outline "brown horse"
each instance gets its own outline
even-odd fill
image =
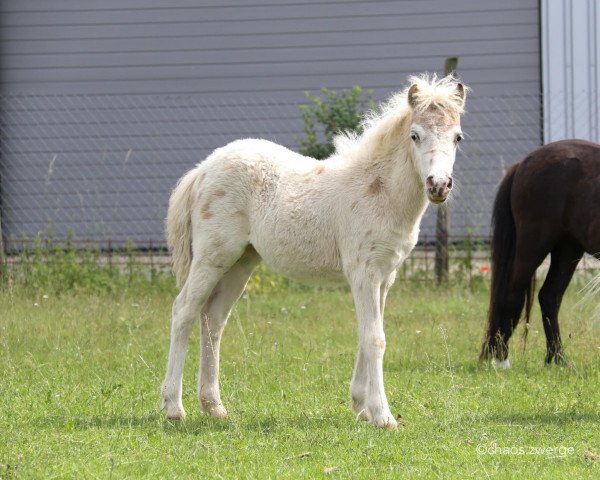
[[[564,293],[584,252],[600,257],[600,145],[582,140],[564,140],[548,144],[532,152],[523,160],[512,166],[501,183],[493,206],[492,271],[491,296],[488,315],[488,327],[481,354],[482,360],[493,356],[498,367],[508,367],[508,341],[520,318],[525,304],[528,323],[533,299],[535,272],[547,255],[551,255],[550,268],[538,295],[547,343],[546,363],[563,362],[564,358],[558,323],[558,313]]]

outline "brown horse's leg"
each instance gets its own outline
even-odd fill
[[[558,363],[564,361],[558,321],[558,314],[564,293],[583,254],[583,248],[571,241],[563,241],[555,246],[551,253],[551,265],[538,297],[542,313],[543,324],[547,342],[547,350],[546,363],[551,363],[553,359]]]
[[[532,232],[522,232],[517,239],[517,246],[511,272],[510,279],[502,296],[496,298],[493,306],[494,310],[493,314],[496,316],[495,329],[488,332],[488,339],[489,351],[494,353],[497,360],[504,363],[508,356],[508,342],[520,319],[528,291],[531,287],[534,274],[536,270],[550,250],[545,243],[535,241],[536,237]]]
[[[499,308],[499,315],[506,320],[500,324],[495,340],[496,344],[496,358],[501,361],[506,359],[508,355],[508,342],[520,319],[525,301],[527,289],[535,272],[537,265],[528,262],[525,264],[520,264],[516,266],[513,274],[511,284],[508,289],[505,300]]]

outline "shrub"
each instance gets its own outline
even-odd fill
[[[334,152],[333,139],[335,135],[345,131],[353,131],[361,134],[360,123],[365,112],[375,108],[371,91],[364,92],[360,86],[353,86],[352,88],[343,90],[339,92],[325,88],[321,89],[322,97],[309,92],[304,92],[310,103],[299,107],[303,118],[306,137],[299,139],[299,152],[304,155],[312,157],[320,160],[328,157]]]

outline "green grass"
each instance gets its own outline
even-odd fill
[[[600,389],[600,323],[590,317],[593,306],[577,306],[576,286],[569,290],[561,321],[567,352],[575,368],[544,367],[544,340],[539,315],[535,316],[525,351],[520,330],[511,343],[512,370],[498,371],[477,361],[487,302],[486,288],[441,290],[399,284],[390,294],[386,314],[387,351],[385,360],[386,388],[392,411],[401,414],[405,423],[396,431],[383,431],[356,420],[350,409],[348,388],[357,342],[352,301],[346,290],[317,290],[294,287],[253,294],[240,301],[224,333],[221,373],[222,398],[231,418],[217,421],[200,413],[196,397],[198,331],[192,336],[184,380],[184,403],[189,418],[183,423],[168,421],[159,409],[159,391],[166,361],[172,293],[167,289],[130,291],[117,295],[76,293],[27,295],[23,289],[0,291],[0,478],[375,478],[600,478]]]

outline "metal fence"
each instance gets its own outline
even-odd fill
[[[63,242],[82,247],[93,245],[108,252],[133,246],[139,251],[160,250],[165,248],[163,228],[170,191],[180,176],[216,148],[238,138],[249,137],[266,138],[295,149],[303,128],[297,102],[254,97],[249,99],[207,98],[200,95],[90,95],[30,96],[16,95],[0,97],[0,156],[1,160],[0,209],[4,247],[7,252],[17,252],[28,247],[36,236],[44,240],[41,245]],[[483,247],[488,239],[491,207],[497,186],[506,168],[542,143],[542,100],[540,96],[497,95],[493,97],[479,97],[475,94],[469,99],[468,112],[463,121],[466,140],[457,156],[454,197],[449,203],[449,240],[455,254],[469,250],[483,265],[487,260],[487,251]],[[421,247],[413,257],[428,262],[435,239],[435,207],[430,207],[422,224]]]

